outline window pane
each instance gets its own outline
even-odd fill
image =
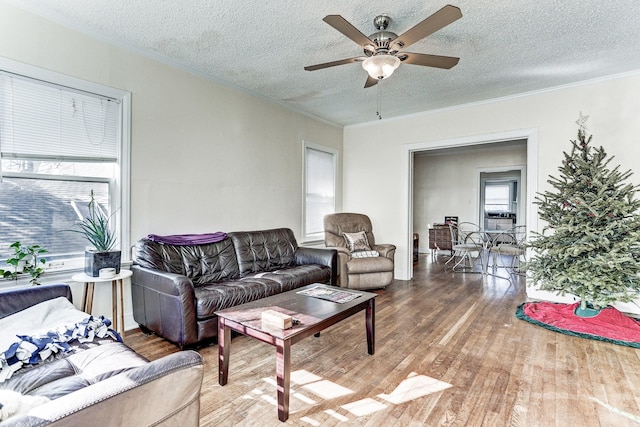
[[[16,241],[28,246],[36,244],[50,251],[45,256],[48,261],[52,261],[83,256],[84,250],[90,245],[82,235],[68,231],[74,229],[73,224],[81,218],[82,212],[90,200],[90,193],[93,189],[96,200],[108,212],[112,212],[108,205],[109,195],[108,183],[103,183],[16,178],[4,177],[0,187],[0,209],[3,213],[0,217],[0,259],[3,263],[11,252],[9,245]]]
[[[485,187],[485,212],[505,212],[509,211],[510,201],[510,184],[487,184]]]
[[[305,209],[306,216],[305,221],[305,234],[308,236],[314,234],[323,233],[323,220],[324,216],[335,211],[335,154],[310,148],[306,148],[306,186]]]

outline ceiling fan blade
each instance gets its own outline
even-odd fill
[[[393,40],[390,47],[390,51],[397,51],[412,44],[450,24],[463,16],[459,8],[451,5],[447,5]]]
[[[368,75],[364,88],[367,88],[376,85],[379,81],[379,80]]]
[[[371,40],[350,23],[340,15],[328,15],[322,20],[324,21],[353,41],[364,48],[365,46],[373,44]]]
[[[458,63],[460,58],[454,57],[425,54],[416,53],[402,52],[396,55],[403,63],[447,69],[454,67]]]
[[[308,71],[312,71],[325,68],[356,62],[362,61],[365,57],[355,57],[351,58],[345,59],[309,66],[305,66],[304,69]]]

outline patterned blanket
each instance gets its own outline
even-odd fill
[[[114,340],[122,342],[121,338],[117,332],[109,328],[111,321],[101,316],[97,317],[91,316],[77,309],[65,298],[57,298],[33,306],[7,317],[0,319],[0,383],[4,382],[25,365],[34,365],[50,358],[55,354],[73,351],[73,343],[82,343],[92,342],[96,339],[109,337]]]

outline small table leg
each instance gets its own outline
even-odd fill
[[[119,319],[119,323],[121,331],[121,337],[124,339],[125,326],[124,321],[124,308],[123,287],[123,283],[122,279],[118,279],[119,294],[120,292],[119,299],[119,306],[120,310]]]
[[[278,340],[276,342],[277,357],[276,362],[277,392],[278,408],[278,419],[283,422],[287,420],[289,415],[290,374],[290,368],[291,344],[289,340]]]
[[[117,290],[117,281],[113,279],[112,284],[112,316],[113,326],[115,330],[119,333],[120,333],[118,314],[118,310],[117,303],[118,299]]]
[[[81,310],[91,315],[92,313],[92,309],[94,289],[94,282],[85,282],[84,286],[83,295],[82,305]]]
[[[219,373],[219,383],[222,387],[228,382],[228,374],[230,350],[231,332],[230,328],[225,326],[225,319],[218,317],[218,345],[219,353],[218,357]]]
[[[375,299],[370,299],[366,308],[366,318],[365,322],[366,324],[367,346],[368,350],[368,354],[373,355],[375,351]]]

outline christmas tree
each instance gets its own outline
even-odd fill
[[[542,289],[561,294],[570,293],[581,297],[581,309],[585,309],[588,303],[600,308],[616,302],[628,302],[640,296],[640,202],[634,198],[638,187],[625,181],[632,175],[632,171],[620,172],[618,166],[608,169],[613,157],[608,157],[603,147],[593,148],[590,144],[593,136],[587,136],[585,123],[588,116],[580,115],[577,141],[572,140],[571,152],[564,154],[559,177],[550,176],[548,183],[555,189],[537,195],[535,203],[539,205],[539,216],[547,223],[541,233],[533,233],[533,240],[527,245],[533,249],[534,256],[527,264],[527,270],[535,283]]]

